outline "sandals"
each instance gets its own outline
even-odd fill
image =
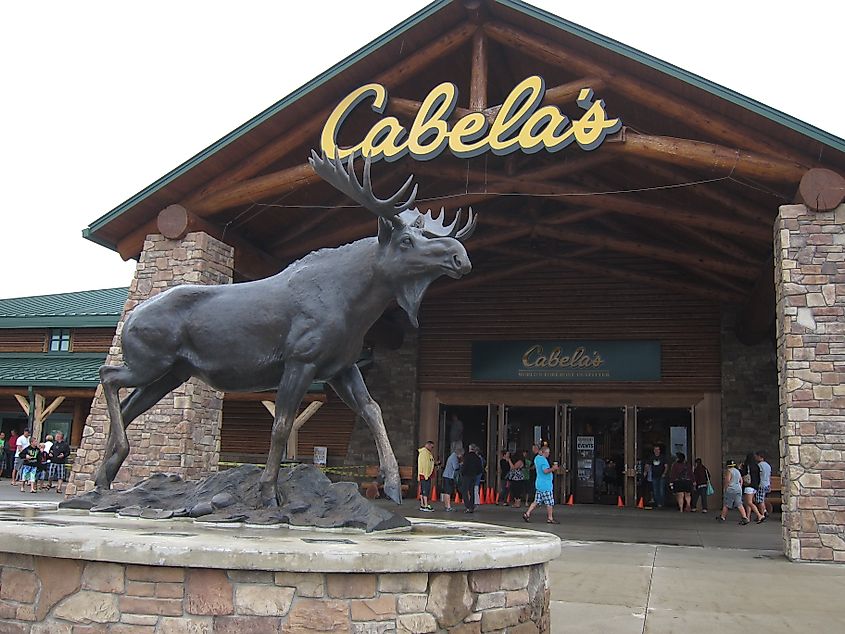
[[[551,524],[560,524],[560,522],[559,521],[555,519],[549,520],[547,518],[546,523]]]
[[[528,523],[529,521],[530,523],[530,518],[528,514],[527,513],[523,513],[522,516],[523,520]]]

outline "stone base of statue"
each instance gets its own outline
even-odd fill
[[[263,470],[255,465],[243,465],[236,468],[218,472],[197,482],[185,481],[176,475],[157,474],[124,491],[89,492],[61,503],[59,508],[88,510],[94,513],[116,513],[121,516],[151,519],[167,519],[175,517],[191,517],[207,522],[225,523],[238,522],[263,525],[285,524],[301,527],[362,529],[367,532],[411,527],[404,517],[376,505],[361,495],[356,484],[349,482],[334,483],[313,465],[299,465],[279,470],[278,485],[284,504],[275,508],[262,507],[259,500],[258,483]]]
[[[236,524],[233,528],[181,518],[154,520],[68,510],[15,509],[12,504],[0,510],[2,599],[0,603],[0,631],[63,634],[79,631],[222,632],[546,632],[550,631],[547,562],[560,554],[560,540],[552,534],[471,523],[413,520],[409,529],[390,532],[332,531],[275,526],[271,529]]]

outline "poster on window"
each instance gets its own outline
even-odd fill
[[[672,426],[670,429],[670,437],[671,451],[672,455],[680,452],[689,458],[689,454],[687,450],[687,431],[686,427],[680,426]]]
[[[327,447],[314,446],[314,454],[313,463],[316,465],[326,465],[327,461]]]

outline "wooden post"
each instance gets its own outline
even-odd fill
[[[288,441],[286,451],[286,459],[293,459],[297,456],[298,435],[298,431],[320,408],[324,401],[314,400],[295,418]],[[275,402],[262,399],[262,404],[275,419]]]
[[[469,110],[482,111],[487,106],[488,80],[488,45],[483,29],[478,29],[473,36],[472,47],[471,74],[469,104]]]

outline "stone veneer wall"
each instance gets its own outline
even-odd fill
[[[333,574],[247,571],[132,565],[0,553],[0,631],[10,634],[80,634],[84,633],[159,634],[311,633],[324,632],[378,634],[392,632],[470,634],[486,632],[505,634],[545,633],[550,631],[548,572],[546,564],[483,571],[438,573]]]
[[[830,212],[815,212],[802,205],[781,206],[775,225],[776,290],[782,474],[784,478],[784,506],[783,529],[786,554],[792,560],[845,561],[845,204]]]
[[[395,455],[400,466],[416,466],[419,407],[417,379],[418,345],[418,331],[403,317],[405,330],[403,344],[397,351],[378,346],[373,348],[373,365],[364,370],[365,381],[372,396],[381,407],[384,421]],[[365,465],[378,464],[378,457],[373,437],[363,420],[357,416],[350,440],[345,465]]]
[[[176,473],[188,479],[193,479],[218,470],[223,393],[213,390],[197,379],[192,379],[165,397],[154,407],[131,424],[128,430],[130,452],[114,483],[116,489],[125,488],[157,472]],[[148,235],[130,287],[127,301],[106,361],[110,365],[120,363],[122,359],[120,340],[122,328],[126,318],[139,303],[171,287],[184,283],[203,284],[226,284],[232,282],[233,248],[202,232],[188,233],[182,240],[169,240],[160,235]],[[94,475],[102,459],[108,434],[109,424],[102,388],[98,386],[75,460],[67,492],[71,494],[93,489]]]
[[[751,346],[741,343],[735,334],[736,312],[726,309],[722,311],[721,328],[722,422],[722,460],[733,459],[739,462],[747,453],[762,450],[766,451],[775,472],[779,471],[779,411],[776,354],[776,347],[769,339]],[[710,466],[712,472],[719,470]]]

